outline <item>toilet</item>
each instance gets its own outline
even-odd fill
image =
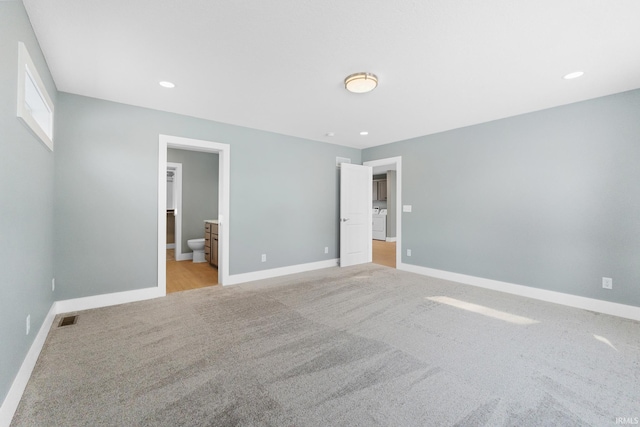
[[[193,263],[199,263],[206,262],[205,257],[204,251],[205,245],[205,241],[204,237],[199,239],[191,239],[187,241],[188,246],[193,252]]]

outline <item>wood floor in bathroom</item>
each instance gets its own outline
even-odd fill
[[[218,270],[207,263],[194,263],[189,260],[179,262],[175,260],[175,253],[174,249],[168,249],[166,265],[167,294],[169,293],[182,291],[217,285],[218,283]]]

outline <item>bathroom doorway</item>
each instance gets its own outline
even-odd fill
[[[218,223],[218,256],[217,283],[224,285],[228,280],[229,274],[229,226],[228,222],[230,186],[230,148],[228,144],[163,135],[160,135],[159,140],[158,182],[159,186],[158,201],[158,286],[164,296],[167,292],[167,264],[173,261],[168,259],[167,242],[167,172],[169,164],[178,162],[168,162],[167,154],[169,149],[174,149],[191,152],[213,153],[218,155],[218,171],[217,218],[202,218],[202,232],[204,236],[204,219],[216,219]],[[210,266],[203,263],[193,263],[189,261],[181,261],[173,266],[187,267],[192,270],[202,269]],[[195,281],[195,277],[200,274],[196,271],[191,271],[183,280],[190,281]],[[176,234],[176,254],[178,254],[177,247],[180,242],[181,247],[186,247],[183,241],[187,236],[183,234],[179,240]],[[183,208],[179,207],[177,212],[184,228]],[[182,181],[184,182],[186,172],[183,164]],[[183,202],[185,188],[182,192]]]
[[[167,248],[166,285],[167,294],[174,292],[182,291],[217,285],[218,281],[217,263],[211,257],[214,247],[210,231],[212,225],[204,221],[214,221],[218,219],[219,165],[219,155],[215,153],[169,148],[167,149],[168,175],[177,165],[181,165],[181,179],[172,180],[168,176],[167,185],[167,242],[171,236],[171,222],[177,219],[176,230],[180,233],[175,240],[175,249]],[[180,184],[175,186],[176,194],[175,201],[171,190],[174,184]]]

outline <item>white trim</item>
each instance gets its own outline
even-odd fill
[[[158,220],[158,248],[157,261],[158,265],[157,284],[159,291],[162,295],[166,295],[166,230],[167,226],[166,219],[167,191],[166,173],[167,155],[166,142],[163,143],[162,137],[160,137],[158,157]]]
[[[640,321],[640,307],[632,306],[595,299],[568,294],[521,285],[440,270],[408,264],[397,264],[398,269],[423,275],[489,289],[567,306],[634,320]]]
[[[237,274],[229,276],[228,281],[223,285],[233,285],[253,281],[271,278],[310,271],[338,266],[338,259],[332,259],[321,261],[283,267],[240,274]]]
[[[151,299],[164,296],[156,286],[150,288],[146,288],[128,291],[77,298],[55,302],[57,314],[104,307],[145,300]]]
[[[54,302],[44,320],[27,354],[24,359],[20,368],[0,408],[0,427],[9,427],[23,394],[44,344],[56,314],[56,303]]]
[[[190,253],[183,253],[178,256],[177,254],[175,257],[177,262],[178,261],[184,261],[193,260],[193,252],[188,252]]]
[[[395,165],[396,175],[396,236],[395,241],[397,242],[396,249],[396,266],[402,265],[402,245],[401,241],[402,231],[402,157],[400,156],[363,162],[363,165],[374,167],[381,166]],[[386,241],[390,241],[388,237]]]
[[[78,298],[54,302],[41,327],[15,378],[9,391],[0,409],[0,427],[8,427],[11,422],[51,327],[54,319],[57,314],[80,311],[157,298],[166,295],[166,288],[153,287],[129,291]],[[338,258],[322,261],[228,276],[223,285],[231,285],[320,269],[338,266]],[[163,205],[166,219],[166,198]],[[163,257],[166,263],[166,252]],[[166,179],[166,170],[164,174]]]
[[[160,289],[154,287],[130,291],[59,301],[53,303],[40,328],[0,408],[0,427],[9,427],[55,318],[57,314],[109,306],[164,296]],[[397,269],[423,275],[494,290],[596,312],[640,321],[640,307],[631,306],[540,289],[472,276],[408,264],[398,263]],[[229,276],[225,285],[230,285],[337,266],[338,259],[328,260]]]
[[[217,153],[219,157],[219,184],[218,199],[219,243],[221,247],[219,251],[218,280],[220,284],[227,284],[229,277],[229,253],[230,223],[229,219],[230,203],[230,145],[216,142],[179,137],[160,134],[159,139],[158,174],[158,289],[162,295],[166,295],[166,176],[167,148],[172,148],[195,151]]]
[[[0,427],[8,427],[11,422],[26,387],[53,323],[54,318],[58,314],[78,311],[103,307],[150,299],[162,296],[157,287],[143,289],[65,300],[54,302],[44,320],[10,388],[0,409]]]
[[[386,242],[396,242],[397,238],[395,237],[386,237]]]

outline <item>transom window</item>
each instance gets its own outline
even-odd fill
[[[46,146],[53,151],[53,130],[54,108],[51,100],[24,43],[19,42],[18,92],[17,115]]]

